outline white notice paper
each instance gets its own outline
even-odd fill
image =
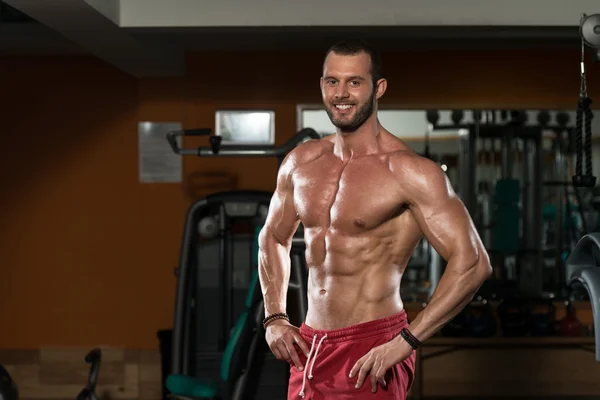
[[[178,183],[182,181],[182,156],[174,153],[167,141],[166,136],[169,131],[181,130],[181,123],[177,122],[146,122],[139,122],[138,131],[139,163],[139,180],[143,183],[155,183],[159,182],[168,183]],[[178,136],[179,146],[181,146],[181,140]]]

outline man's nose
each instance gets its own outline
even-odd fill
[[[348,93],[347,89],[345,85],[338,85],[336,89],[335,97],[339,99],[339,98],[343,98],[348,97]]]

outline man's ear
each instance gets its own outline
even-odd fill
[[[385,93],[387,89],[387,80],[383,78],[382,78],[377,81],[375,93],[376,99],[378,99],[382,97]]]

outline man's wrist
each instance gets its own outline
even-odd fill
[[[422,344],[422,343],[411,331],[408,327],[406,327],[401,329],[398,335],[399,338],[408,345],[414,350],[416,350],[420,348]]]
[[[264,326],[264,329],[267,330],[271,327],[284,326],[289,326],[290,324],[291,323],[284,319],[277,319],[279,320],[274,320]]]
[[[270,325],[278,321],[289,323],[290,318],[289,317],[287,313],[283,312],[276,312],[278,313],[274,313],[268,314],[266,315],[262,322],[263,326],[264,330],[265,329]]]
[[[398,334],[393,340],[395,342],[395,346],[396,352],[400,358],[398,362],[402,361],[405,357],[415,351],[410,344],[406,342],[402,336]]]

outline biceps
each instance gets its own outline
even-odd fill
[[[281,192],[276,190],[271,200],[268,214],[263,229],[263,233],[272,235],[278,242],[285,245],[289,244],[299,224],[299,220],[294,203],[292,194],[288,192]]]
[[[476,263],[479,255],[480,241],[479,236],[467,211],[463,203],[458,197],[453,196],[435,204],[418,206],[413,213],[425,236],[430,243],[443,258],[448,261],[451,258],[460,260],[459,264],[467,266]]]

